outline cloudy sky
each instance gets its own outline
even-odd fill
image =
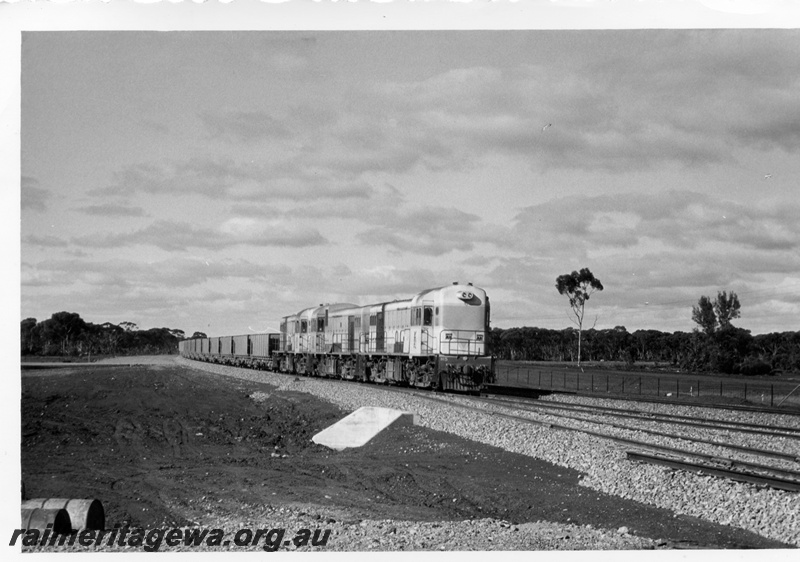
[[[554,289],[557,276],[588,266],[606,287],[590,299],[588,317],[601,328],[692,330],[691,309],[700,296],[735,290],[743,305],[737,325],[759,333],[800,329],[800,33],[796,30],[658,30],[382,31],[24,32],[21,45],[21,316],[42,319],[64,309],[95,323],[133,321],[143,328],[163,326],[217,335],[277,329],[280,317],[321,302],[367,303],[407,297],[423,289],[462,280],[485,288],[491,297],[494,326],[568,327],[567,299]]]

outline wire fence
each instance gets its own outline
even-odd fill
[[[546,391],[634,396],[646,398],[673,398],[677,400],[694,399],[711,402],[744,402],[767,407],[779,407],[800,408],[800,384],[790,381],[780,382],[747,381],[717,377],[689,375],[672,375],[632,373],[628,374],[615,372],[562,370],[545,369],[536,366],[497,364],[495,385]]]

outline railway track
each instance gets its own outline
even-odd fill
[[[732,467],[720,466],[710,463],[702,463],[692,462],[671,456],[659,455],[648,455],[640,452],[628,451],[626,456],[630,460],[665,466],[672,468],[713,475],[730,479],[736,481],[760,485],[782,490],[796,492],[800,491],[800,473],[790,473],[788,479],[782,477],[778,474],[762,474],[745,470],[738,470]]]
[[[722,456],[713,455],[610,434],[605,432],[538,420],[521,415],[489,409],[481,406],[466,404],[442,397],[429,395],[423,392],[387,387],[393,391],[409,393],[418,398],[430,401],[542,427],[582,433],[615,442],[635,449],[626,452],[628,460],[663,465],[672,468],[697,472],[791,492],[800,492],[800,471]],[[757,457],[777,458],[800,466],[800,458],[792,454],[730,443],[691,438],[686,436],[623,426],[595,420],[576,419],[579,421],[616,429],[639,431],[653,435],[731,449]],[[500,404],[484,398],[462,397],[484,404],[514,410],[525,409],[516,404]],[[577,420],[572,416],[547,413],[563,419]],[[800,439],[800,434],[786,432],[796,439]],[[722,424],[722,429],[731,430],[729,424]],[[706,424],[705,429],[714,427]]]
[[[628,419],[640,420],[719,430],[727,430],[773,437],[783,437],[800,440],[800,427],[778,426],[766,426],[746,422],[718,420],[670,414],[643,412],[639,410],[596,406],[589,406],[581,404],[555,403],[524,401],[500,398],[480,398],[490,403],[507,404],[523,409],[573,411],[587,413],[593,415],[604,415]]]

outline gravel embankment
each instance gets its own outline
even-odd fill
[[[415,412],[420,425],[460,436],[578,470],[586,474],[581,483],[590,488],[718,523],[741,528],[800,547],[800,494],[760,488],[703,475],[670,470],[660,467],[629,462],[625,459],[624,448],[580,433],[542,428],[488,414],[484,415],[371,386],[312,379],[296,379],[285,375],[241,369],[178,359],[179,363],[210,372],[273,384],[283,388],[306,392],[350,410],[367,405],[393,408]],[[797,425],[797,419],[788,417],[775,422],[784,425]],[[750,420],[767,420],[752,413]],[[642,440],[659,439],[643,435],[636,437]],[[721,415],[719,411],[711,410],[708,416]],[[720,454],[714,447],[705,450]],[[620,544],[608,548],[623,548]]]

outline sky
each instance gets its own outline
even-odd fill
[[[20,320],[67,310],[92,323],[131,321],[141,328],[162,327],[219,335],[277,330],[281,317],[321,303],[346,302],[365,304],[409,297],[422,290],[459,281],[484,287],[492,301],[492,327],[534,326],[557,329],[572,327],[567,299],[554,288],[557,276],[587,267],[605,286],[586,303],[588,327],[692,331],[691,309],[701,296],[734,290],[743,304],[736,325],[756,333],[800,330],[800,32],[798,28],[638,29],[307,30],[229,31],[23,30],[20,46]]]

